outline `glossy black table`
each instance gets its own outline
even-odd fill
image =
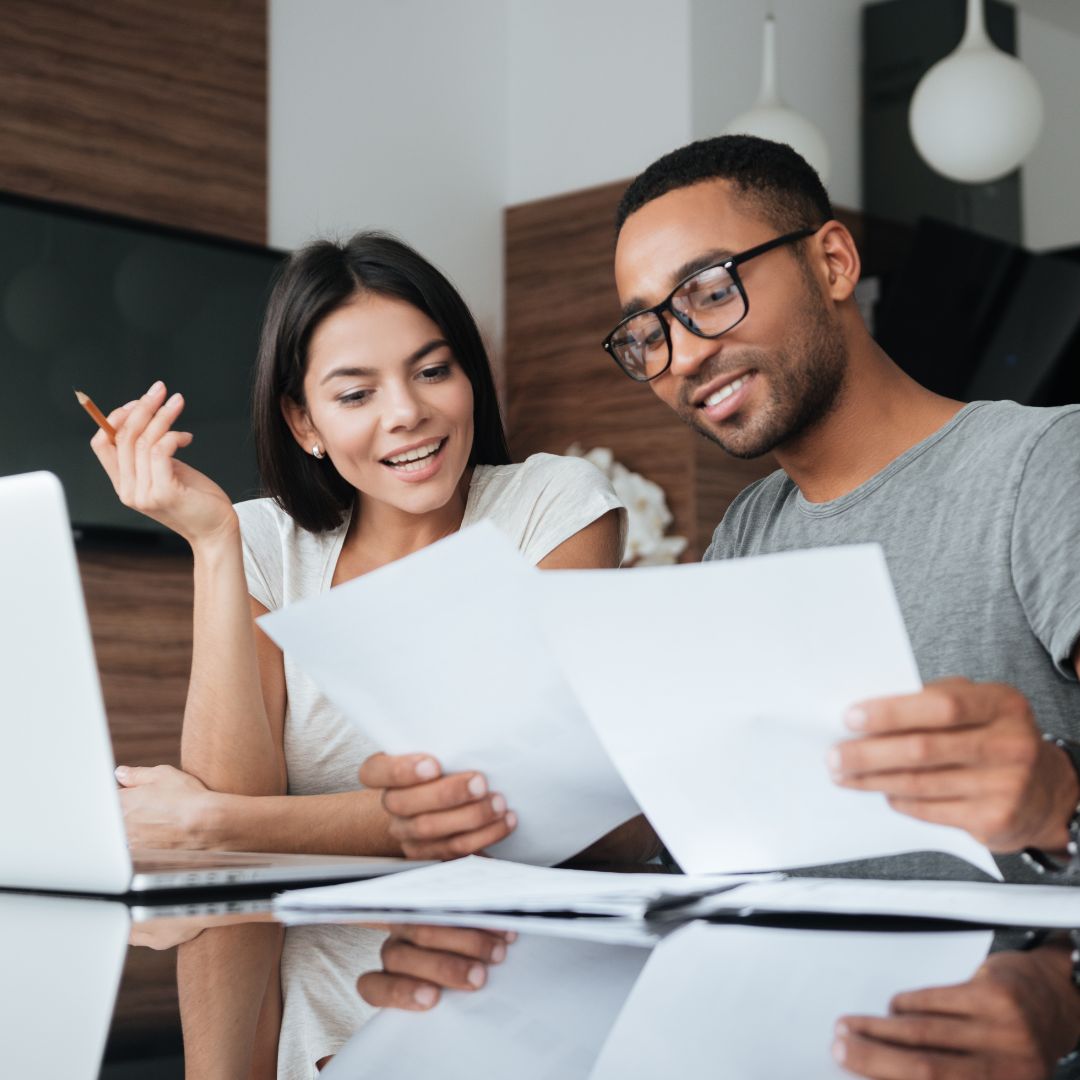
[[[196,1077],[315,1077],[322,1061],[325,1077],[594,1077],[712,1076],[730,1078],[894,1076],[1080,1077],[1080,1064],[1056,1062],[1080,1039],[1080,993],[1074,985],[1069,935],[983,929],[914,921],[764,920],[642,926],[579,918],[515,922],[520,934],[478,992],[448,992],[428,1014],[370,1010],[356,991],[356,979],[385,936],[384,929],[342,921],[286,927],[274,918],[267,895],[250,894],[132,909],[118,902],[0,892],[0,1076],[49,1080]],[[840,1017],[849,1019],[847,1072],[835,1059]]]

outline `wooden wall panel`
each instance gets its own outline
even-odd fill
[[[600,343],[619,317],[613,273],[614,211],[626,184],[622,182],[510,208],[506,212],[506,329],[505,376],[509,438],[516,459],[538,451],[561,453],[571,444],[611,447],[617,460],[663,487],[675,520],[670,532],[689,538],[685,560],[699,559],[728,503],[743,486],[775,467],[771,459],[755,462],[737,461],[689,430],[647,385],[635,383],[620,373]]]
[[[103,551],[80,551],[79,562],[116,758],[126,764],[146,765],[169,764],[179,766],[179,736],[190,669],[193,583],[191,556],[161,552]]]
[[[266,243],[267,199],[267,33],[266,0],[187,0],[178,4],[157,0],[3,0],[0,59],[0,188],[258,243]]]

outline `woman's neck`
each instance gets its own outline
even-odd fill
[[[415,514],[394,506],[359,496],[342,548],[333,584],[358,576],[413,553],[457,531],[464,518],[472,470],[465,473],[452,498],[444,506],[422,514]]]

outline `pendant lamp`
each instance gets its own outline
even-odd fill
[[[816,170],[823,183],[827,183],[830,165],[828,149],[821,131],[812,123],[785,103],[779,94],[776,57],[776,19],[771,13],[765,18],[761,89],[758,98],[753,107],[737,116],[725,126],[724,134],[750,134],[790,145],[797,152]]]
[[[1020,165],[1034,147],[1043,126],[1043,101],[1037,82],[1022,62],[993,45],[985,29],[983,0],[968,0],[965,33],[956,50],[930,68],[916,87],[909,110],[909,127],[917,150],[932,169],[953,180],[970,183],[990,182],[1010,173]]]

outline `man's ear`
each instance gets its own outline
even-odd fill
[[[840,221],[832,220],[825,224],[811,243],[816,243],[817,253],[824,271],[827,290],[834,301],[841,302],[851,298],[861,274],[861,260],[854,240],[849,230]]]
[[[297,442],[304,451],[310,453],[312,445],[321,441],[320,437],[312,424],[306,408],[289,396],[284,394],[280,400],[280,408],[285,421]]]

